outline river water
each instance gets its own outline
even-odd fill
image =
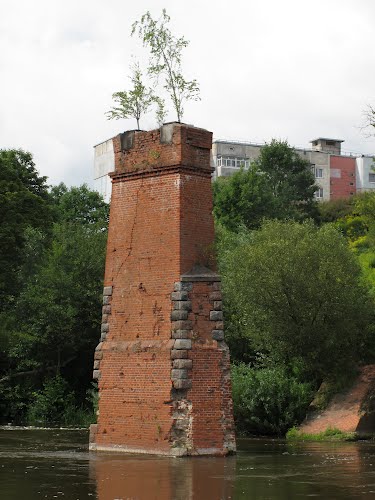
[[[225,500],[229,499],[280,500],[300,499],[309,497],[329,500],[344,499],[375,499],[375,443],[369,442],[343,443],[288,443],[283,440],[271,440],[257,439],[239,440],[237,456],[225,458],[171,458],[148,456],[94,453],[88,451],[88,433],[84,431],[60,430],[0,429],[0,500],[23,500],[50,499],[79,500],[87,499],[110,500]]]

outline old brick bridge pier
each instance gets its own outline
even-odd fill
[[[103,298],[102,335],[95,352],[94,375],[99,385],[99,402],[98,423],[90,428],[90,449],[180,456],[191,455],[225,455],[235,451],[235,443],[231,391],[229,353],[224,337],[220,283],[216,268],[213,250],[214,233],[212,207],[210,152],[212,141],[212,132],[178,123],[171,123],[149,132],[129,131],[114,137],[115,169],[111,174],[112,192]]]

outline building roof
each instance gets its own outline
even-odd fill
[[[339,143],[345,142],[344,140],[331,138],[321,137],[317,137],[319,138],[314,139],[308,142],[310,142],[310,143],[323,140],[328,141],[341,142]]]

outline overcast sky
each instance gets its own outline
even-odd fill
[[[186,103],[183,121],[213,131],[215,138],[267,142],[273,138],[286,139],[293,146],[309,147],[309,141],[319,136],[344,139],[343,150],[370,154],[375,152],[375,138],[365,138],[361,129],[363,111],[367,104],[375,104],[375,0],[190,0],[185,2],[173,0],[17,0],[0,0],[0,57],[1,79],[0,148],[21,148],[32,152],[39,172],[48,176],[50,185],[64,181],[67,185],[93,184],[93,146],[127,129],[136,128],[133,120],[107,120],[104,114],[112,105],[112,93],[129,87],[129,68],[134,54],[147,69],[148,54],[139,40],[130,37],[131,24],[148,10],[157,18],[164,6],[171,17],[171,29],[177,35],[184,35],[191,43],[184,53],[183,66],[185,77],[198,79],[201,89],[201,102]],[[154,128],[157,120],[151,115],[141,122],[142,128]],[[176,119],[172,109],[167,121]]]

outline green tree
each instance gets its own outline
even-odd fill
[[[284,218],[292,218],[297,220],[301,220],[307,217],[317,217],[317,203],[314,196],[316,189],[315,180],[310,168],[310,164],[299,156],[294,149],[285,141],[280,141],[273,139],[270,143],[261,148],[259,157],[254,162],[255,166],[266,178],[274,198],[279,219]]]
[[[267,178],[260,172],[256,166],[252,165],[248,170],[242,169],[229,177],[219,177],[213,184],[214,208],[213,210],[215,219],[229,229],[237,231],[242,227],[253,229],[257,228],[261,225],[263,218],[272,218],[277,217],[276,204]]]
[[[150,12],[146,12],[139,21],[133,23],[132,30],[132,34],[137,33],[142,40],[144,45],[150,49],[151,55],[149,70],[149,74],[157,80],[162,76],[164,77],[164,88],[170,96],[177,115],[178,122],[180,123],[184,112],[183,103],[189,100],[199,100],[199,86],[195,79],[190,81],[186,80],[182,73],[181,65],[182,53],[182,49],[188,46],[189,42],[182,37],[178,38],[173,35],[168,26],[170,19],[164,8],[161,16],[157,21],[152,18]]]
[[[64,223],[55,225],[52,246],[40,268],[21,295],[17,304],[18,329],[12,335],[12,353],[16,358],[18,368],[22,363],[22,369],[28,368],[29,363],[45,368],[53,367],[57,370],[84,350],[91,349],[98,338],[100,319],[100,294],[104,271],[104,252],[107,234],[97,231],[92,231],[82,226]]]
[[[92,356],[100,334],[101,308],[101,298],[107,231],[108,207],[98,193],[91,191],[85,186],[68,189],[63,184],[52,189],[51,197],[53,201],[56,221],[52,233],[52,243],[46,247],[43,243],[43,235],[36,229],[28,228],[25,249],[24,265],[19,268],[24,281],[24,286],[12,309],[1,316],[0,327],[0,408],[9,407],[9,416],[24,414],[28,403],[18,384],[29,384],[29,394],[39,388],[44,378],[61,372],[82,401],[91,380]],[[20,395],[13,408],[9,395],[13,392]]]
[[[358,195],[354,198],[354,208],[353,212],[361,216],[365,217],[369,226],[374,225],[375,223],[375,192],[365,192]]]
[[[25,231],[30,227],[37,229],[45,234],[50,233],[53,216],[45,177],[38,174],[31,154],[25,151],[11,149],[13,150],[0,150],[0,286],[0,311],[8,307],[18,293],[21,285],[17,274],[23,260],[23,250],[25,243]]]
[[[371,295],[375,299],[375,193],[371,192],[366,192],[357,195],[352,198],[352,212],[337,221],[337,225],[348,240],[350,246],[354,252],[361,266],[364,282],[370,285]]]
[[[323,201],[318,204],[319,216],[319,223],[335,222],[339,219],[343,218],[353,212],[353,197],[349,198],[336,199],[327,201]]]
[[[111,96],[117,105],[106,113],[108,119],[120,119],[135,118],[137,123],[137,129],[140,130],[140,118],[147,113],[151,106],[155,101],[155,97],[153,91],[145,86],[142,80],[142,74],[138,62],[132,66],[132,75],[130,79],[132,83],[132,89],[128,91],[122,91],[116,92]],[[159,107],[160,109],[160,104],[158,100]]]
[[[306,218],[318,218],[318,205],[314,197],[317,187],[314,183],[314,177],[311,172],[309,163],[298,156],[294,149],[289,146],[287,142],[272,140],[272,142],[261,148],[260,155],[251,165],[248,170],[243,169],[228,178],[219,178],[213,183],[214,201],[214,214],[217,220],[231,230],[238,230],[242,226],[252,230],[258,228],[264,219],[294,219],[300,221]]]
[[[258,231],[253,233],[229,252],[220,252],[220,265],[223,278],[225,306],[237,314],[236,332],[232,330],[229,339],[231,345],[236,344],[236,337],[246,338],[253,351],[262,353],[270,363],[286,366],[317,382],[346,370],[360,359],[369,347],[368,326],[373,314],[373,304],[369,301],[367,289],[360,285],[360,269],[354,255],[349,250],[345,240],[334,227],[327,225],[320,229],[309,223],[269,221]]]
[[[99,193],[88,188],[86,184],[68,189],[65,184],[61,183],[51,189],[51,193],[52,201],[55,207],[55,217],[58,222],[71,223],[82,225],[88,225],[95,230],[107,230],[109,215],[109,205],[103,199]]]

